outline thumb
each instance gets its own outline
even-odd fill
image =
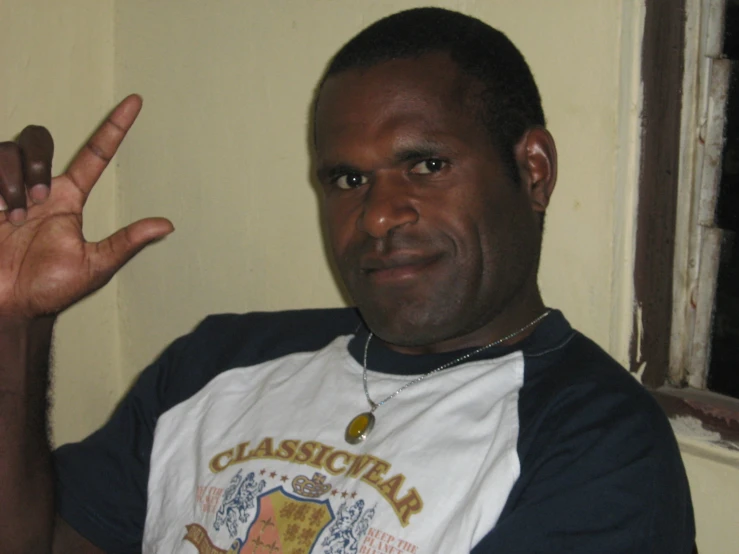
[[[88,255],[91,279],[97,287],[102,286],[127,262],[149,244],[166,236],[174,231],[174,226],[170,221],[164,218],[148,218],[133,223],[119,230],[102,241],[88,244]]]

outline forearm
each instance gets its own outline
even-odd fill
[[[131,258],[148,244],[174,231],[170,221],[160,218],[150,218],[133,223],[97,243],[86,241],[82,231],[82,211],[88,196],[141,109],[141,98],[133,94],[122,101],[90,138],[61,176],[51,179],[53,140],[47,129],[29,125],[20,135],[17,142],[0,142],[0,198],[7,215],[0,214],[0,553],[50,552],[53,532],[55,552],[100,552],[87,541],[64,525],[54,529],[54,474],[47,429],[49,358],[54,317],[36,317],[40,314],[58,314],[101,287]]]
[[[47,424],[49,369],[49,359],[54,316],[27,321],[0,319],[0,507],[0,543],[2,552],[49,552],[53,526],[53,477]]]

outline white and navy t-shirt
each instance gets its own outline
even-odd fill
[[[344,440],[347,423],[368,408],[362,385],[362,359],[368,333],[354,309],[336,309],[210,316],[193,333],[176,341],[145,371],[104,427],[79,444],[63,446],[55,452],[58,512],[72,527],[107,552],[290,554],[644,553],[687,554],[693,548],[694,526],[688,486],[677,446],[667,420],[646,390],[593,343],[570,327],[560,312],[550,313],[530,336],[513,346],[492,348],[462,364],[430,375],[377,409],[375,428],[364,442],[352,446]],[[368,389],[373,400],[380,401],[414,378],[464,354],[402,355],[372,341],[368,353]]]

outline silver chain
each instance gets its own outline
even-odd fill
[[[513,338],[531,327],[535,325],[552,312],[548,310],[516,331],[500,339],[481,347],[439,367],[414,379],[407,383],[383,400],[377,403],[372,400],[368,392],[367,375],[368,368],[367,366],[368,350],[371,339],[374,335],[370,332],[367,339],[364,350],[363,373],[363,382],[365,395],[372,412],[396,396],[409,387],[424,380],[428,377],[432,375],[466,360],[478,354],[483,351],[493,347]]]

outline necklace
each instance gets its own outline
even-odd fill
[[[347,426],[345,433],[345,440],[350,444],[358,444],[365,440],[374,427],[375,421],[374,413],[378,407],[383,405],[411,386],[420,382],[432,375],[466,360],[480,353],[515,337],[544,319],[552,311],[548,310],[517,330],[497,340],[442,365],[410,381],[381,401],[376,403],[370,398],[367,382],[367,367],[368,349],[374,333],[370,332],[365,344],[363,366],[363,383],[365,396],[370,407],[369,411],[361,413],[353,418]]]

